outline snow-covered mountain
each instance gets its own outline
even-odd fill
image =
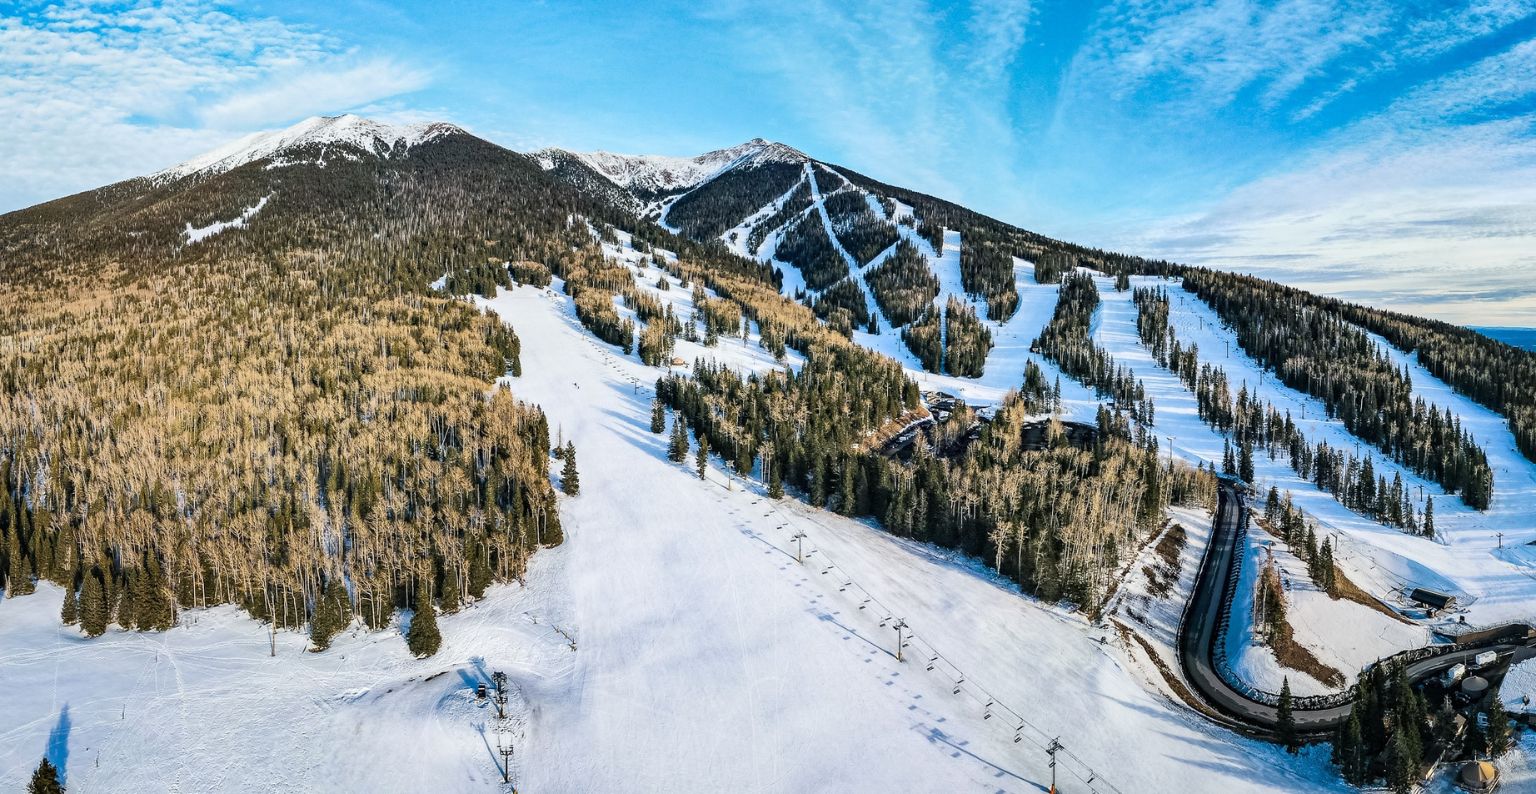
[[[317,148],[320,163],[328,153],[352,158],[361,152],[383,157],[394,156],[422,143],[447,135],[464,132],[460,127],[440,122],[396,125],[378,122],[352,114],[310,117],[285,129],[254,133],[152,175],[155,180],[176,179],[193,175],[223,173],[250,162],[278,157],[286,152]]]
[[[553,169],[566,158],[575,158],[615,184],[638,195],[670,193],[695,187],[728,171],[749,168],[774,163],[804,163],[812,160],[809,156],[784,144],[756,138],[738,145],[711,151],[692,157],[617,154],[604,151],[576,152],[555,148],[542,149],[531,155],[546,169]]]

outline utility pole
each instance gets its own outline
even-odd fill
[[[1051,770],[1051,784],[1049,794],[1057,794],[1056,783],[1056,752],[1062,748],[1058,738],[1053,738],[1046,751],[1050,757],[1049,767]]]
[[[898,661],[903,661],[903,647],[905,643],[905,633],[908,627],[904,619],[898,619],[897,623],[893,627],[898,635],[896,654]]]
[[[803,563],[803,541],[806,536],[803,531],[799,531],[791,538],[797,543],[797,549],[796,558],[798,563]]]
[[[1503,532],[1497,532],[1496,534],[1498,538],[1498,547],[1501,551],[1502,547],[1502,538]]]

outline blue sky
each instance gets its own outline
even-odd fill
[[[164,167],[242,133],[344,109],[391,120],[451,120],[504,145],[689,155],[762,135],[897,184],[941,195],[1037,231],[1080,242],[1263,274],[1351,298],[1475,324],[1536,325],[1536,0],[1425,1],[1002,2],[550,3],[253,2],[236,5],[180,0],[168,3],[19,4],[0,8],[0,108],[15,133],[0,138],[0,211]]]

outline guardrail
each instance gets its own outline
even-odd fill
[[[1235,535],[1233,561],[1221,605],[1213,659],[1219,677],[1231,688],[1250,700],[1272,707],[1278,707],[1280,699],[1278,694],[1260,690],[1242,680],[1231,666],[1227,651],[1227,639],[1233,602],[1240,583],[1242,561],[1245,554],[1249,519],[1249,513],[1240,496],[1236,500],[1239,513],[1238,527]],[[1375,667],[1383,665],[1407,664],[1468,650],[1507,643],[1518,635],[1518,627],[1525,624],[1507,624],[1499,627],[1498,635],[1483,637],[1474,641],[1428,646],[1402,651],[1361,668],[1359,678],[1363,678]],[[1356,696],[1352,687],[1345,691],[1323,695],[1294,697],[1291,706],[1298,711],[1318,711],[1339,708],[1351,704]],[[1527,636],[1536,629],[1525,625]]]

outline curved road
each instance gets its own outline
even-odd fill
[[[1209,707],[1220,713],[1229,727],[1269,735],[1277,723],[1277,707],[1257,701],[1227,683],[1219,673],[1215,659],[1221,638],[1222,613],[1228,588],[1233,585],[1235,567],[1241,563],[1242,551],[1238,544],[1239,522],[1245,511],[1240,485],[1224,479],[1219,488],[1219,505],[1211,537],[1201,564],[1194,590],[1179,629],[1179,660],[1188,682]],[[1441,673],[1460,662],[1469,662],[1477,654],[1491,649],[1516,661],[1536,657],[1536,638],[1468,648],[1408,663],[1406,670],[1411,681],[1417,682]],[[1294,709],[1293,714],[1299,733],[1314,734],[1332,729],[1349,718],[1350,704],[1320,709]]]

